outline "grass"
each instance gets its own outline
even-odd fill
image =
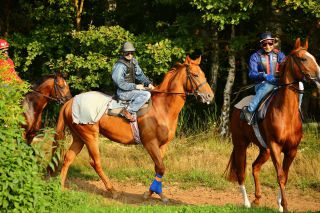
[[[177,138],[171,142],[165,158],[166,172],[164,176],[164,188],[167,186],[174,186],[183,189],[195,188],[200,186],[216,190],[228,190],[238,185],[226,181],[223,176],[232,149],[232,145],[228,139],[221,139],[215,131],[210,130],[201,134],[185,137]],[[100,149],[103,167],[106,174],[112,181],[138,184],[142,184],[147,189],[153,180],[154,174],[154,164],[147,152],[142,146],[126,146],[112,142],[104,138],[100,138]],[[315,196],[319,195],[320,189],[320,157],[319,153],[320,147],[320,138],[317,125],[312,124],[304,126],[304,136],[299,148],[297,155],[290,169],[289,178],[287,185],[288,190],[297,188],[302,195]],[[108,201],[101,195],[96,195],[85,192],[78,192],[71,190],[66,193],[74,193],[69,196],[79,199],[76,203],[81,203],[60,212],[150,212],[148,211],[157,212],[273,212],[272,210],[263,208],[256,209],[247,209],[236,206],[229,205],[217,207],[211,206],[165,206],[161,205],[157,206],[142,206],[136,207]],[[88,180],[99,180],[98,176],[89,164],[90,160],[87,150],[84,148],[70,168],[68,175],[68,179],[77,178]],[[274,189],[275,193],[278,189],[275,170],[271,160],[269,160],[262,168],[260,176],[263,189],[265,187]],[[258,154],[258,148],[254,146],[249,146],[247,154],[247,163],[246,184],[247,192],[253,195],[254,189],[254,184],[251,172],[251,165]],[[71,141],[70,135],[65,141]],[[70,187],[77,190],[77,186]]]

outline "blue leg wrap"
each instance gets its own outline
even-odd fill
[[[150,186],[150,190],[158,194],[161,194],[162,192],[162,183],[161,181],[157,181],[155,178]],[[159,178],[162,178],[162,176],[158,174],[155,175]]]

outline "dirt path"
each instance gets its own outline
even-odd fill
[[[210,188],[198,187],[193,189],[183,190],[176,186],[167,186],[162,189],[169,199],[169,205],[224,205],[229,204],[242,205],[242,197],[237,187],[224,191],[220,191],[209,189]],[[112,181],[117,190],[122,192],[120,196],[114,200],[120,204],[143,205],[153,205],[157,204],[159,205],[164,204],[160,200],[158,196],[154,195],[151,199],[145,200],[142,195],[148,188],[142,184],[131,184],[119,183]],[[304,193],[297,190],[290,189],[292,190],[287,190],[287,196],[290,211],[320,211],[320,192],[315,192],[311,194]],[[111,194],[105,191],[104,184],[100,181],[88,181],[76,178],[69,181],[77,186],[78,190],[85,191],[91,193],[103,195],[107,199],[111,200]],[[261,207],[265,207],[277,209],[276,198],[278,192],[270,188],[263,187],[263,196],[261,200]],[[254,193],[249,193],[251,202],[254,198]]]

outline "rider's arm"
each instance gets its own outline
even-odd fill
[[[135,72],[136,80],[140,83],[144,84],[145,87],[148,87],[150,83],[151,84],[152,82],[148,79],[150,78],[146,77],[138,63],[134,58],[135,62],[134,61],[135,65]]]
[[[278,55],[278,63],[279,63],[283,62],[285,58],[285,54],[283,52],[279,52]]]
[[[258,68],[259,56],[256,52],[255,54],[254,54],[250,57],[249,66],[249,78],[254,81],[257,82],[261,82],[265,80],[265,73],[263,72],[259,72]]]
[[[129,83],[125,81],[125,75],[127,67],[124,64],[120,63],[116,63],[113,68],[112,73],[112,77],[113,81],[116,85],[120,89],[128,91],[136,89],[136,85],[133,83]]]

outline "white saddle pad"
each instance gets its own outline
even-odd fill
[[[241,109],[245,106],[248,106],[254,96],[252,95],[247,96],[245,97],[234,106],[236,108]]]
[[[102,116],[106,111],[111,100],[112,100],[111,96],[109,96],[103,93],[96,91],[89,91],[91,92],[82,93],[78,95],[75,96],[74,99],[72,106],[72,114],[73,122],[77,124],[93,124],[97,122]]]

